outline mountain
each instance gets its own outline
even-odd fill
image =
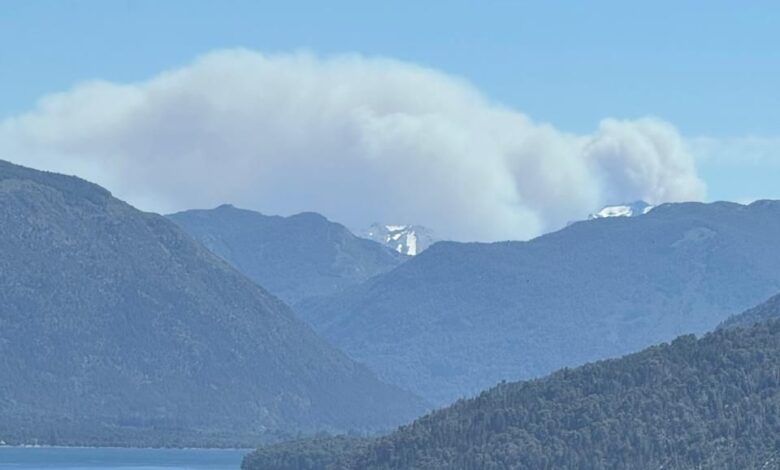
[[[616,217],[633,217],[646,214],[655,207],[643,201],[636,201],[636,202],[629,204],[606,206],[597,212],[589,215],[588,220],[601,218]]]
[[[780,290],[780,201],[760,201],[747,206],[731,203],[695,203],[665,204],[640,217],[616,217],[577,222],[562,230],[527,242],[475,243],[440,242],[395,269],[337,295],[301,303],[296,311],[334,344],[379,373],[381,378],[416,392],[434,403],[445,404],[498,382],[542,376],[560,368],[624,354],[688,333],[701,333],[713,329],[728,316],[754,305]]]
[[[560,371],[542,380],[502,384],[475,397],[424,417],[388,436],[367,442],[334,439],[295,444],[298,451],[317,458],[321,468],[374,470],[405,469],[610,469],[779,468],[780,460],[780,322],[776,321],[747,329],[721,330],[697,340],[692,334],[623,358]],[[313,469],[285,456],[294,448],[290,444],[269,447],[245,457],[243,469]]]
[[[405,257],[374,242],[356,237],[343,226],[329,221],[317,213],[303,213],[289,217],[267,216],[256,212],[224,205],[212,210],[191,210],[167,216],[194,238],[256,282],[287,302],[293,304],[307,297],[331,294],[394,268],[404,261]]]
[[[399,253],[410,256],[414,256],[420,253],[437,241],[432,231],[424,226],[416,225],[387,225],[375,223],[365,230],[358,232],[358,235],[364,238],[372,240],[382,244]]]
[[[235,443],[239,436],[259,436],[267,433],[323,430],[384,429],[424,411],[420,399],[379,381],[372,373],[323,341],[294,315],[288,307],[201,246],[165,217],[136,210],[98,186],[73,177],[37,171],[0,161],[0,378],[0,437],[7,442],[53,442],[79,444],[165,445],[187,443],[200,446],[216,435]]]
[[[740,314],[730,317],[721,324],[719,328],[726,328],[749,327],[757,323],[780,318],[780,294],[772,297],[767,301]]]

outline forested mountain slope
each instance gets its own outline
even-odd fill
[[[293,304],[304,298],[334,293],[394,268],[406,260],[405,256],[373,241],[357,237],[342,225],[330,221],[317,213],[303,213],[288,217],[268,216],[256,212],[224,205],[211,210],[190,210],[167,216],[188,233],[250,278],[287,302]]]
[[[479,395],[422,418],[388,436],[371,441],[324,440],[277,445],[263,449],[245,458],[244,469],[421,469],[630,469],[659,469],[726,468],[757,469],[780,468],[780,320],[745,329],[720,330],[697,340],[692,334],[620,359],[599,362],[573,369],[565,369],[543,379],[499,385]],[[292,459],[292,450],[311,457],[306,461]]]
[[[701,333],[711,330],[730,315],[743,310],[780,291],[780,201],[760,201],[747,206],[731,203],[687,203],[662,205],[643,215],[629,218],[608,218],[579,222],[559,231],[530,241],[485,244],[441,242],[393,270],[338,295],[303,302],[295,309],[329,340],[388,380],[414,391],[441,405],[499,382],[540,376],[562,367],[625,354],[688,333]]]
[[[369,371],[323,341],[291,312],[285,305],[197,243],[165,217],[136,210],[98,186],[73,177],[36,171],[0,161],[0,439],[10,442],[112,443],[133,444],[138,436],[153,435],[173,441],[178,434],[196,435],[261,435],[267,432],[366,429],[383,429],[412,418],[424,410],[418,398],[381,382]]]

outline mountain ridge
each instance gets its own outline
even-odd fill
[[[778,318],[780,318],[780,293],[770,298],[757,306],[730,317],[720,324],[718,328],[726,328],[750,327],[755,324]]]
[[[224,204],[214,209],[200,209],[184,211],[166,216],[189,234],[254,281],[292,305],[306,298],[331,294],[398,266],[407,259],[403,256],[375,242],[357,237],[342,225],[331,221],[316,212],[305,212],[286,217],[265,215],[257,212]]]
[[[780,250],[775,241],[780,233],[780,201],[760,201],[747,206],[727,202],[662,204],[641,217],[616,217],[577,222],[561,230],[526,242],[471,243],[439,242],[394,270],[373,278],[342,293],[301,303],[296,310],[328,339],[374,370],[384,379],[411,389],[440,405],[504,379],[511,380],[539,376],[565,366],[621,355],[683,334],[709,331],[734,312],[742,310],[780,290]]]

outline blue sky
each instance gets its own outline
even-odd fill
[[[0,111],[5,115],[28,108],[40,95],[68,87],[84,79],[139,80],[176,65],[182,65],[208,50],[238,46],[273,52],[307,49],[324,54],[351,52],[387,56],[423,64],[464,77],[494,99],[567,130],[588,131],[604,116],[629,117],[652,114],[671,121],[687,135],[713,135],[776,134],[780,116],[780,46],[780,5],[776,2],[645,2],[644,7],[635,2],[512,2],[500,1],[364,2],[360,1],[296,2],[223,1],[8,1],[4,1],[0,18],[0,67],[3,92],[0,96]]]
[[[569,133],[589,133],[606,117],[631,119],[651,115],[672,123],[686,139],[704,139],[698,170],[709,186],[708,199],[746,199],[780,196],[774,177],[780,176],[779,131],[780,115],[780,2],[636,2],[614,1],[575,2],[441,1],[419,2],[368,2],[358,1],[298,2],[220,1],[22,1],[6,0],[0,4],[0,117],[10,117],[29,110],[42,95],[69,89],[77,83],[96,78],[117,82],[136,82],[188,63],[206,52],[240,46],[270,54],[304,50],[323,56],[354,52],[370,56],[390,57],[436,69],[468,81],[491,100]],[[757,154],[743,158],[734,154],[748,151]],[[719,146],[720,139],[729,142],[728,148]]]

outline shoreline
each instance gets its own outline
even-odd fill
[[[254,451],[256,447],[239,448],[219,447],[149,447],[127,446],[92,446],[76,445],[72,446],[62,445],[24,444],[16,444],[12,445],[6,444],[0,444],[0,450],[5,449],[105,449],[126,450],[130,449],[147,450],[180,450],[195,451],[199,450],[208,451]]]

